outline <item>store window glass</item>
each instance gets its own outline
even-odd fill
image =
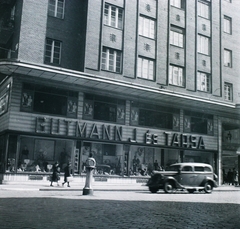
[[[10,135],[8,141],[8,146],[7,159],[6,172],[16,173],[14,172],[16,172],[17,164],[17,153],[16,155],[17,149],[17,135]]]
[[[98,96],[89,94],[85,94],[84,106],[84,110],[83,115],[84,119],[96,120],[101,121],[107,121],[115,123],[124,124],[125,120],[125,100],[119,100],[119,99],[102,96]]]
[[[22,98],[21,105],[21,110],[28,112],[35,112],[39,113],[57,115],[71,117],[76,117],[77,115],[78,93],[76,92],[64,90],[54,87],[49,87],[30,84],[23,84]]]
[[[184,153],[183,158],[183,162],[189,162],[204,163],[209,164],[213,166],[213,154],[208,152],[191,151],[186,150]],[[204,169],[204,167],[200,168],[203,169]]]
[[[184,131],[187,132],[197,133],[202,134],[206,134],[213,135],[213,116],[208,114],[199,113],[188,111],[184,111]]]
[[[132,102],[131,113],[131,125],[138,125],[142,126],[160,128],[167,129],[171,129],[178,130],[179,128],[179,114],[180,114],[179,110],[163,107],[148,104],[136,103]]]
[[[17,172],[36,172],[41,173],[52,172],[52,166],[57,160],[62,172],[67,163],[72,161],[73,141],[61,140],[54,139],[34,138],[21,136],[20,141],[20,145],[18,157],[17,168]]]
[[[96,164],[95,175],[117,175],[122,176],[124,173],[124,152],[127,150],[122,146],[124,145],[104,144],[98,143],[84,142],[81,151],[82,156],[81,171],[83,174],[86,173],[86,165],[85,163],[90,153],[92,153],[93,156],[96,161]]]

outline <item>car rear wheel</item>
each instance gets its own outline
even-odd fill
[[[150,192],[153,193],[157,193],[158,189],[159,188],[153,187],[149,187]]]
[[[165,181],[164,188],[165,193],[173,193],[174,188],[173,183],[174,182],[167,181],[166,183]]]
[[[208,194],[212,193],[213,186],[212,185],[210,182],[206,182],[204,186],[204,189],[205,193],[210,193]]]

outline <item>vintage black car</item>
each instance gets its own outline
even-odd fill
[[[216,181],[218,176],[214,173],[211,165],[203,163],[177,163],[171,165],[164,170],[166,171],[153,171],[150,179],[148,180],[147,185],[152,193],[156,193],[159,189],[163,189],[167,193],[172,193],[177,190],[186,190],[190,193],[193,193],[195,191],[205,191],[205,193],[211,193],[214,187],[218,187]]]

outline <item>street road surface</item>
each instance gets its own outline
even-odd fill
[[[192,194],[184,193],[171,194],[167,194],[160,192],[153,194],[146,190],[138,191],[95,191],[93,196],[82,196],[82,190],[76,191],[37,191],[29,190],[25,191],[9,190],[0,190],[0,229],[16,229],[20,228],[25,229],[68,229],[96,228],[98,229],[121,228],[131,229],[140,228],[149,228],[153,229],[158,228],[164,229],[173,228],[185,229],[186,228],[222,228],[235,229],[240,228],[240,191],[216,192],[209,194],[200,193]]]

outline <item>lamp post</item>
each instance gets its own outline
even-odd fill
[[[85,187],[83,189],[83,195],[93,195],[92,182],[93,176],[93,172],[96,167],[96,162],[94,158],[93,159],[91,152],[89,156],[89,157],[86,161],[86,176]]]

